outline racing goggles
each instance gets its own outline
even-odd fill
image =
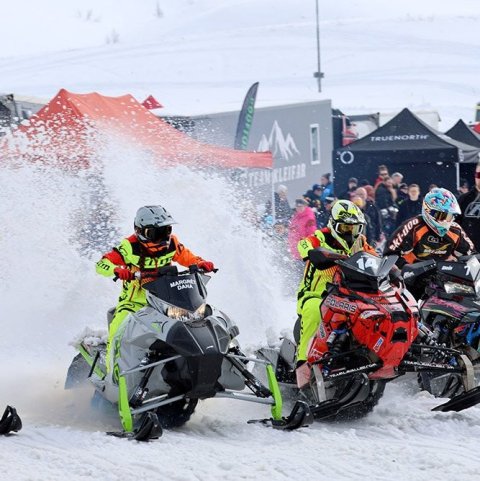
[[[440,223],[447,222],[447,223],[452,222],[453,222],[454,218],[454,214],[453,214],[446,212],[432,210],[430,213],[434,220]]]
[[[142,228],[141,233],[142,235],[147,241],[155,243],[164,242],[168,240],[172,232],[172,225],[168,225],[159,227],[155,226],[147,226]]]
[[[335,230],[338,234],[342,236],[347,235],[355,237],[362,233],[363,229],[363,224],[353,224],[337,223],[335,226]]]

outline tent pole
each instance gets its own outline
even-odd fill
[[[457,191],[459,190],[460,186],[460,163],[458,162],[456,162],[456,185]]]

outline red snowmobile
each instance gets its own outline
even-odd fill
[[[318,268],[323,269],[338,266],[333,282],[328,288],[320,307],[323,321],[309,346],[307,362],[295,370],[295,343],[285,338],[280,349],[261,349],[257,353],[276,367],[276,375],[282,389],[294,399],[303,399],[309,403],[311,412],[316,418],[352,418],[362,416],[371,411],[383,394],[387,382],[410,371],[427,371],[459,373],[465,381],[465,393],[436,408],[440,410],[461,410],[480,402],[480,395],[477,390],[471,391],[474,382],[467,374],[470,369],[469,361],[458,351],[431,343],[431,332],[423,326],[418,325],[419,314],[415,298],[404,288],[399,271],[395,266],[396,256],[381,258],[362,251],[349,258],[318,248],[309,252],[309,260]],[[298,324],[295,339],[298,343]],[[455,366],[450,362],[453,357],[456,361]]]

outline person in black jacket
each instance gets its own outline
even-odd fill
[[[420,187],[416,184],[410,184],[408,187],[408,199],[404,201],[400,204],[396,219],[396,225],[397,227],[403,223],[407,219],[414,217],[418,215],[422,212],[422,199],[420,199]]]
[[[375,203],[382,216],[382,229],[386,237],[389,237],[395,229],[396,225],[396,216],[398,209],[396,202],[397,197],[397,193],[394,187],[392,179],[390,177],[386,177],[382,182],[378,183],[375,189]]]
[[[375,246],[381,241],[382,231],[382,222],[380,212],[373,201],[368,196],[367,189],[360,187],[355,191],[354,195],[359,197],[364,200],[364,205],[362,208],[363,212],[367,215],[370,220],[371,238],[370,236],[371,245]]]
[[[320,209],[322,204],[321,197],[323,190],[322,185],[318,184],[314,184],[311,189],[306,192],[303,197],[307,203],[308,207],[315,209]]]
[[[480,163],[476,166],[475,179],[475,184],[469,192],[464,194],[459,197],[458,201],[462,214],[457,217],[457,221],[462,227],[475,245],[476,250],[480,252]]]
[[[338,199],[351,200],[351,197],[353,193],[354,193],[358,186],[358,182],[357,178],[353,177],[351,177],[348,181],[348,189],[340,194],[338,198]]]

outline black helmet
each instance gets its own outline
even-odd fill
[[[138,209],[135,217],[134,224],[135,231],[139,240],[148,247],[157,246],[164,246],[168,244],[172,230],[172,224],[176,223],[168,211],[163,206],[145,206]]]

